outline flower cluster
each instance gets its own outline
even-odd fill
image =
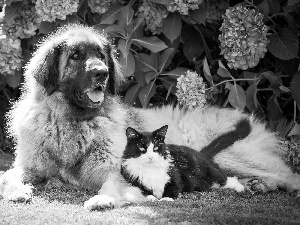
[[[206,21],[209,23],[220,20],[225,13],[226,10],[229,6],[229,0],[208,0],[205,2],[206,10]]]
[[[199,5],[204,1],[202,0],[171,0],[168,6],[167,5],[167,10],[171,12],[173,12],[177,11],[182,15],[187,15],[189,10],[194,10],[199,8]]]
[[[255,67],[258,63],[260,58],[263,58],[267,50],[266,47],[268,42],[267,35],[268,27],[264,25],[263,20],[263,14],[260,13],[253,9],[247,9],[246,7],[239,5],[239,6],[227,9],[225,15],[223,16],[224,20],[220,30],[222,32],[219,37],[220,43],[221,53],[227,61],[229,67],[236,69],[241,69],[245,70],[249,68]]]
[[[285,153],[285,160],[293,165],[299,165],[300,161],[300,144],[297,142],[299,142],[296,137],[293,136],[289,139],[291,140],[285,140],[282,144],[281,146],[283,150]]]
[[[77,12],[77,11],[79,4],[79,0],[66,0],[62,1],[56,0],[36,0],[36,5],[35,7],[39,16],[41,17],[43,21],[47,21],[52,22],[56,20],[56,19],[65,20],[67,15],[73,14],[73,13]]]
[[[7,75],[12,75],[14,74],[16,70],[20,70],[22,66],[22,54],[21,43],[20,39],[13,39],[4,34],[3,30],[3,26],[0,26],[0,74]]]
[[[40,25],[41,21],[41,20],[37,14],[34,5],[32,4],[28,1],[24,1],[18,12],[18,13],[13,20],[12,24],[7,25],[6,29],[7,35],[8,33],[10,37],[14,39],[19,38],[23,39],[25,38],[29,38],[32,36],[36,35],[36,31]]]
[[[94,13],[98,13],[101,14],[107,11],[111,4],[115,2],[115,0],[88,0],[88,6],[92,9],[90,10]]]
[[[166,18],[168,14],[168,12],[164,6],[159,4],[152,3],[147,0],[143,0],[143,4],[138,8],[138,15],[140,18],[144,18],[146,25],[146,30],[150,30],[153,34],[157,34],[161,33],[162,22],[164,18]]]
[[[201,77],[196,73],[197,72],[187,71],[186,75],[184,75],[180,76],[177,80],[177,88],[176,95],[178,99],[179,104],[186,108],[191,109],[192,109],[199,106],[202,107],[206,103],[205,88],[205,84],[203,81],[202,77]]]

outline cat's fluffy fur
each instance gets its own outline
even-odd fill
[[[292,173],[291,169],[284,162],[278,140],[275,134],[267,131],[264,125],[253,117],[237,110],[212,107],[199,108],[193,111],[186,111],[176,107],[168,106],[152,109],[141,109],[125,106],[114,94],[123,78],[116,60],[113,54],[113,49],[106,36],[91,28],[75,25],[71,25],[54,33],[39,44],[33,57],[26,66],[24,89],[20,100],[16,103],[9,115],[9,129],[16,142],[16,156],[14,167],[0,177],[0,195],[11,200],[25,200],[30,198],[31,194],[30,188],[23,183],[38,178],[45,178],[58,177],[66,181],[88,188],[99,189],[99,194],[86,202],[85,206],[89,209],[119,205],[125,202],[139,202],[144,199],[138,190],[129,186],[120,175],[120,161],[126,142],[125,129],[130,126],[142,131],[151,131],[165,124],[169,124],[169,130],[165,142],[187,146],[199,150],[223,133],[232,130],[236,121],[248,116],[251,122],[252,130],[248,137],[234,144],[214,157],[214,161],[222,168],[240,177],[258,177],[264,180],[269,190],[273,190],[280,186],[289,190],[300,189],[300,183],[299,176]],[[89,65],[92,57],[96,65],[100,65],[107,77],[104,83],[95,82],[90,76],[94,73]],[[97,90],[98,103],[91,102],[87,94],[90,90]],[[78,61],[78,55],[74,54],[75,48],[80,57]]]

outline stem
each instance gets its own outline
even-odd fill
[[[294,110],[293,121],[296,122],[296,116],[297,108],[297,104],[295,100],[294,101]]]
[[[260,78],[254,78],[252,79],[248,78],[250,79],[244,78],[240,78],[242,79],[237,79],[225,80],[217,84],[212,87],[205,89],[203,90],[207,91],[205,90],[210,90],[214,88],[215,87],[227,82],[234,81],[232,82],[241,81],[251,81],[260,80]]]
[[[9,101],[10,99],[11,101],[11,98],[5,89],[3,88],[2,90]]]

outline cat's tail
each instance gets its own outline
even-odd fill
[[[200,152],[206,156],[207,158],[211,159],[220,152],[234,144],[237,141],[245,138],[250,134],[251,130],[251,126],[250,122],[248,118],[243,118],[236,123],[235,128],[234,130],[228,132],[221,135],[215,139],[208,145],[202,149],[201,150]]]

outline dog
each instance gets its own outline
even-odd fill
[[[237,176],[251,189],[265,192],[283,188],[290,192],[299,190],[300,186],[299,175],[293,173],[282,158],[283,153],[280,149],[279,141],[275,134],[267,130],[264,124],[251,115],[232,109],[209,106],[189,111],[174,106],[164,106],[159,108],[141,109],[125,105],[117,95],[121,83],[124,79],[116,56],[116,51],[107,35],[90,27],[73,24],[58,29],[39,43],[35,52],[25,68],[25,80],[20,99],[14,104],[7,116],[8,130],[16,143],[14,166],[0,177],[0,194],[3,198],[15,201],[26,201],[31,200],[33,185],[43,179],[51,180],[58,179],[78,187],[99,190],[98,194],[85,202],[84,207],[90,210],[94,209],[121,206],[128,203],[138,203],[146,200],[139,189],[128,184],[120,174],[120,160],[126,144],[126,128],[130,126],[141,131],[150,131],[168,123],[169,129],[165,142],[170,144],[183,145],[199,150],[210,143],[213,139],[233,129],[236,121],[247,117],[251,123],[251,132],[246,138],[236,141],[233,145],[216,155],[212,160],[230,175]]]

